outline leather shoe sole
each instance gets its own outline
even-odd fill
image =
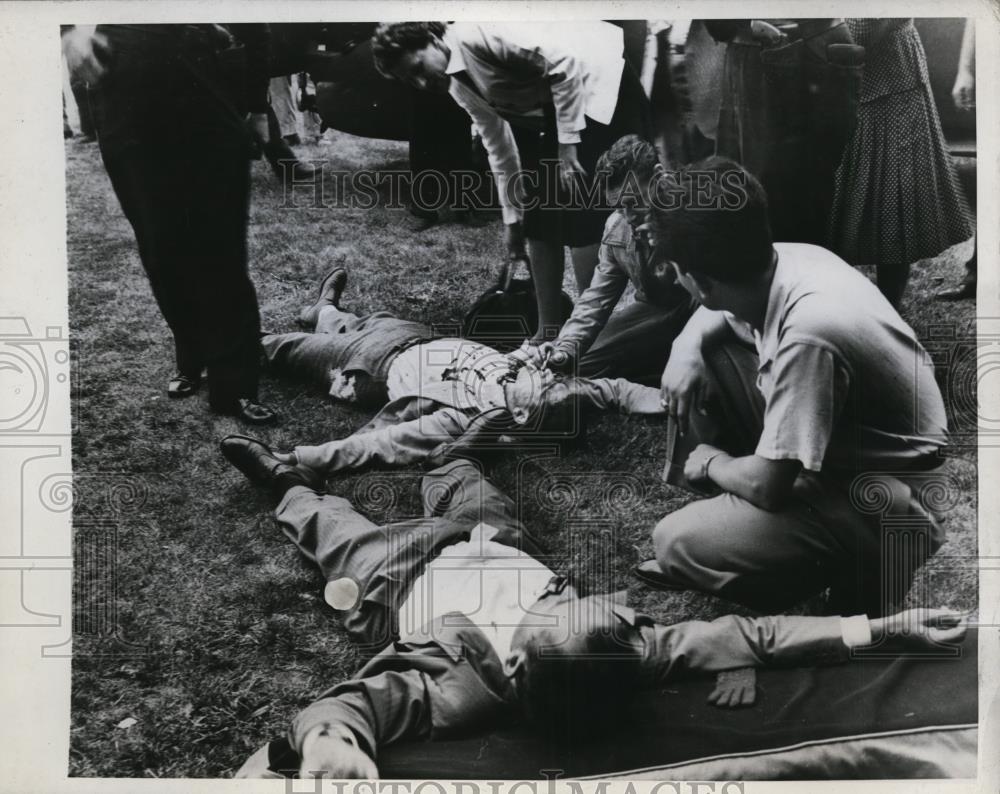
[[[313,305],[302,311],[297,319],[297,324],[301,327],[309,329],[315,328],[321,310],[324,306],[331,305],[338,307],[343,292],[347,284],[348,274],[345,268],[339,266],[334,268],[324,277],[320,283],[317,300]]]
[[[664,573],[655,559],[650,559],[639,564],[633,570],[633,575],[641,582],[654,589],[677,592],[695,589],[677,584]]]
[[[221,439],[220,450],[223,456],[249,480],[256,485],[268,488],[280,493],[295,485],[300,485],[316,490],[323,490],[323,482],[315,473],[303,467],[295,466],[280,461],[266,444],[249,436],[231,435]]]

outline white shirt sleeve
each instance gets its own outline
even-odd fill
[[[849,648],[868,645],[872,644],[872,636],[870,623],[866,615],[858,615],[850,617],[841,617],[841,631],[844,643]]]
[[[758,456],[773,460],[798,460],[806,470],[820,471],[848,386],[849,379],[846,371],[835,358],[831,351],[813,344],[794,342],[781,347],[773,359],[761,367],[758,384],[766,400],[762,432],[755,451]]]

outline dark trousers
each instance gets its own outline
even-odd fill
[[[328,390],[335,399],[375,406],[382,406],[387,401],[386,381],[390,364],[401,350],[416,342],[432,338],[431,328],[423,324],[396,318],[386,312],[378,312],[360,317],[333,306],[326,306],[320,311],[314,333],[297,332],[265,335],[260,341],[269,369],[276,374],[308,381]]]
[[[778,47],[765,48],[746,31],[735,36],[727,46],[716,153],[739,162],[760,180],[767,194],[773,239],[826,245],[827,226],[833,201],[835,172],[855,124],[862,66],[832,63],[828,44],[850,44],[852,40],[844,22]]]
[[[586,378],[622,377],[641,384],[658,386],[669,356],[673,340],[683,328],[692,313],[692,305],[689,301],[669,309],[641,300],[637,300],[625,308],[614,312],[588,351],[582,356],[577,375]]]
[[[173,335],[178,371],[195,376],[207,367],[211,405],[224,409],[239,397],[256,398],[259,363],[259,314],[255,290],[247,272],[247,222],[249,202],[249,140],[240,116],[227,93],[227,84],[215,53],[208,46],[185,37],[180,26],[160,26],[165,32],[155,32],[124,26],[104,26],[113,58],[108,72],[91,92],[103,161],[124,213],[135,231],[139,254],[159,308]]]
[[[455,461],[426,474],[420,482],[424,517],[398,521],[382,526],[374,524],[346,499],[297,487],[290,489],[274,513],[284,532],[310,561],[316,563],[327,585],[327,602],[335,601],[330,592],[356,594],[354,603],[332,603],[351,637],[368,649],[384,648],[398,633],[398,610],[407,597],[414,582],[445,546],[469,539],[472,528],[483,522],[499,530],[493,540],[537,557],[542,552],[518,519],[515,503],[484,478],[477,467],[468,461]],[[398,487],[398,479],[387,482],[375,473],[372,487],[357,489],[358,494],[385,492],[386,488]]]
[[[78,111],[81,134],[85,136],[93,136],[96,132],[92,116],[89,92],[87,83],[77,80],[71,78],[70,85]]]
[[[457,201],[458,194],[456,181],[460,172],[473,172],[476,168],[470,135],[469,117],[450,95],[441,95],[413,90],[409,153],[411,173],[410,197],[412,210],[418,215],[430,215],[441,209],[465,210],[470,208]],[[480,189],[471,203],[481,202],[484,206],[490,202],[489,190]]]

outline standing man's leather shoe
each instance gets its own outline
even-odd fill
[[[330,305],[338,307],[343,292],[347,284],[348,274],[345,268],[337,266],[324,277],[320,283],[317,301],[311,306],[303,310],[297,319],[297,323],[301,328],[314,329],[318,321],[319,314],[323,307]]]
[[[287,464],[278,459],[267,445],[257,439],[240,435],[231,435],[221,439],[220,450],[225,458],[254,484],[268,489],[276,497],[280,499],[290,487],[303,486],[318,491],[324,490],[324,484],[321,478],[311,470],[304,467]]]

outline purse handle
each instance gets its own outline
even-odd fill
[[[530,266],[530,262],[527,257],[508,258],[502,265],[499,274],[496,286],[496,291],[505,293],[509,291],[512,284],[516,268],[519,263],[523,263],[527,272],[527,281],[533,285],[533,279]]]

